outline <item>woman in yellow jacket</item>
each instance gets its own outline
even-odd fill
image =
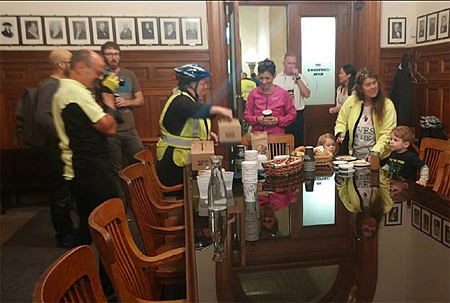
[[[166,186],[171,186],[183,183],[183,167],[190,163],[190,156],[191,142],[198,140],[209,140],[218,141],[217,135],[211,131],[211,118],[217,115],[227,117],[232,119],[232,113],[231,109],[219,106],[214,106],[200,102],[200,98],[205,88],[205,79],[211,77],[211,73],[198,64],[189,64],[175,68],[175,74],[178,84],[167,101],[162,111],[159,122],[161,132],[161,136],[157,144],[157,173],[162,183]]]
[[[342,143],[344,139],[344,134],[349,130],[349,153],[354,156],[361,159],[368,158],[370,151],[376,151],[380,153],[381,160],[387,158],[391,152],[389,143],[391,130],[396,126],[397,117],[395,108],[393,103],[390,99],[385,97],[381,84],[374,70],[370,68],[364,68],[357,73],[354,90],[356,94],[349,97],[342,106],[335,124],[335,134],[337,143]]]

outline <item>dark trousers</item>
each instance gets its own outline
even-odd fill
[[[173,161],[173,155],[174,147],[168,147],[161,161],[157,161],[157,166],[156,164],[157,172],[158,176],[162,184],[166,186],[172,186],[184,183],[183,182],[183,168],[176,165]],[[182,195],[182,192],[175,192],[170,195]]]
[[[52,223],[57,235],[55,236],[60,237],[73,232],[73,223],[71,217],[71,211],[74,205],[72,198],[72,192],[67,181],[63,178],[63,169],[64,165],[60,157],[60,150],[56,142],[46,146],[45,152],[51,173],[50,182],[51,183],[49,197]]]
[[[303,110],[299,110],[298,109],[296,118],[293,123],[285,128],[285,133],[294,135],[295,147],[292,147],[291,146],[291,151],[296,147],[301,146],[303,145],[303,125],[304,123]]]
[[[90,177],[82,178],[76,178],[71,181],[71,187],[75,196],[77,208],[78,208],[80,219],[79,229],[75,235],[75,242],[76,246],[81,245],[91,245],[92,240],[88,224],[88,218],[92,211],[99,205],[107,200],[114,198],[118,198],[118,194],[110,175],[106,168],[104,172]],[[114,289],[103,265],[102,262],[99,262],[99,273],[105,295],[109,296],[114,293]]]

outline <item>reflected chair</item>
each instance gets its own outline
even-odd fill
[[[123,203],[120,199],[116,198],[104,202],[95,209],[91,214],[88,221],[92,236],[100,256],[102,262],[115,288],[116,294],[121,302],[138,302],[142,303],[146,300],[160,300],[160,290],[156,282],[154,272],[163,265],[180,259],[185,256],[185,247],[177,248],[151,257],[143,254],[138,248],[132,238],[128,224]],[[184,302],[184,300],[178,300],[170,302]]]
[[[268,148],[270,159],[272,159],[276,156],[290,154],[295,149],[294,138],[293,134],[269,134],[268,137]],[[247,147],[247,148],[251,147],[251,142],[249,142],[249,138],[246,136],[242,136],[241,144]]]
[[[436,181],[438,166],[438,162],[440,154],[445,151],[450,151],[450,141],[443,140],[431,138],[423,138],[420,145],[420,151],[419,158],[426,163],[429,168],[429,178],[427,186],[433,187]]]
[[[165,186],[161,183],[157,174],[154,158],[152,154],[152,151],[148,150],[142,150],[134,155],[134,158],[139,161],[146,165],[146,166],[151,177],[153,182],[153,184],[158,190],[158,187],[161,193],[160,198],[162,199],[164,193],[168,193],[178,191],[183,189],[183,184],[181,184],[169,187]]]
[[[183,218],[179,216],[168,217],[169,211],[174,212],[182,210],[184,204],[182,202],[174,201],[161,200],[152,186],[149,173],[144,163],[137,163],[127,167],[119,172],[124,191],[129,202],[142,237],[147,255],[153,256],[161,251],[161,246],[165,245],[164,236],[181,236],[184,231],[184,225]]]
[[[434,185],[433,190],[437,192],[446,197],[450,198],[450,151],[446,151],[442,153],[441,153],[439,157],[437,173],[436,181]]]
[[[47,269],[41,276],[36,284],[33,294],[32,303],[43,303],[66,302],[70,303],[87,302],[107,302],[103,292],[97,269],[96,261],[91,246],[83,245],[72,249],[60,257],[51,265]]]

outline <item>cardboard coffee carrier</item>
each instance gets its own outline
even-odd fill
[[[234,119],[230,120],[223,119],[218,121],[218,135],[220,144],[226,144],[230,145],[235,144],[240,144],[241,140],[241,132],[242,132],[240,123],[238,119]]]
[[[214,145],[213,141],[193,141],[191,144],[191,160],[192,170],[196,171],[198,170],[202,170],[206,169],[206,167],[211,165],[210,156],[214,156]]]

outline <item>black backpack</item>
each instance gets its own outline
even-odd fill
[[[24,89],[18,101],[16,109],[16,123],[14,140],[14,144],[17,145],[18,136],[22,133],[25,144],[31,147],[43,147],[46,143],[46,137],[43,132],[40,128],[36,123],[34,119],[37,105],[38,90],[36,87],[31,89]]]

